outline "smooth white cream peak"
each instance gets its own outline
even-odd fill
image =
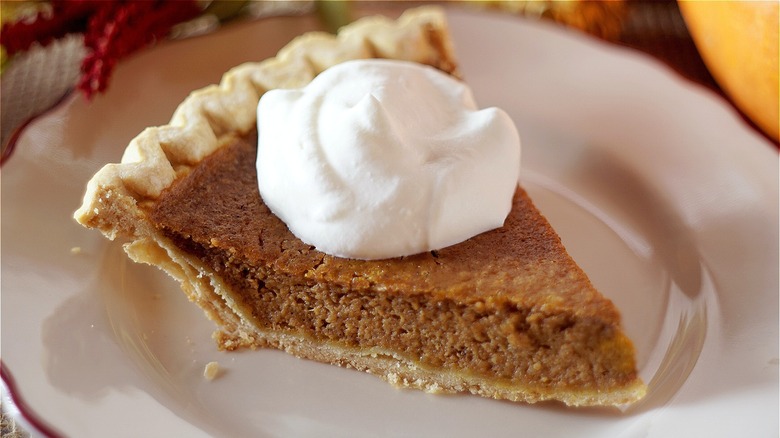
[[[502,225],[510,210],[519,175],[520,163],[520,140],[513,122],[505,112],[496,108],[479,110],[468,87],[456,79],[431,67],[409,62],[389,60],[356,60],[339,64],[323,72],[302,89],[268,91],[260,100],[257,111],[258,131],[257,171],[259,191],[265,203],[299,239],[330,255],[361,259],[379,259],[409,255],[446,247]]]

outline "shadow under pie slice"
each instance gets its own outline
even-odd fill
[[[264,204],[258,192],[255,169],[256,137],[254,107],[265,89],[302,86],[327,67],[351,58],[381,57],[421,62],[457,76],[456,64],[443,15],[437,7],[410,10],[395,22],[381,18],[362,19],[334,36],[310,33],[293,41],[273,59],[236,68],[217,86],[196,92],[180,106],[169,125],[147,129],[129,145],[121,163],[106,165],[89,183],[82,207],[74,215],[81,224],[101,230],[107,237],[127,239],[126,251],[133,260],[158,266],[180,281],[185,292],[219,326],[214,335],[221,349],[275,347],[301,357],[368,371],[394,384],[434,392],[469,392],[488,397],[530,402],[555,399],[570,405],[622,405],[642,398],[646,388],[637,375],[633,345],[622,331],[617,308],[594,289],[587,277],[566,252],[559,238],[520,186],[516,190],[511,211],[504,226],[443,249],[407,257],[369,261],[332,257],[298,240]]]

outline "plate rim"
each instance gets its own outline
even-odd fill
[[[22,400],[22,405],[26,406],[27,405],[23,402],[24,398],[21,390],[18,389],[18,384],[14,380],[11,374],[11,371],[3,361],[0,361],[0,367],[3,371],[2,376],[2,380],[4,385],[11,387],[8,393],[12,396],[15,395],[17,400]],[[44,422],[42,422],[43,430],[37,431],[42,434],[46,434],[48,427]],[[39,417],[34,411],[34,409],[32,409],[27,412],[33,418]],[[679,80],[686,81],[688,84],[699,85],[681,76]],[[777,149],[772,147],[771,143],[764,141],[768,148],[772,150],[776,153]],[[747,132],[751,132],[748,126],[744,126],[744,130]],[[712,95],[715,97],[719,97],[713,91]],[[668,68],[668,67],[660,63],[664,68]],[[758,138],[758,134],[753,132],[753,135],[756,135]],[[641,54],[641,52],[636,51],[636,53]],[[55,434],[56,435],[48,435],[51,436],[60,436]],[[33,422],[34,427],[36,422]],[[653,58],[648,57],[649,60]],[[473,14],[470,11],[469,14]],[[626,49],[629,50],[634,50],[632,49]],[[11,159],[11,164],[13,161]],[[24,412],[21,413],[24,415]],[[18,402],[17,405],[18,408]]]

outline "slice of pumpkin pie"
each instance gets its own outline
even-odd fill
[[[385,148],[355,154],[339,149],[342,140],[326,152],[306,153],[307,140],[292,140],[291,145],[302,156],[328,163],[340,162],[353,173],[322,171],[299,166],[291,154],[286,165],[261,166],[271,153],[257,145],[283,141],[296,110],[287,118],[257,107],[261,97],[283,88],[294,94],[333,67],[377,57],[406,69],[411,63],[452,79],[459,76],[443,12],[434,6],[409,10],[395,22],[381,17],[364,18],[342,29],[337,36],[311,32],[294,40],[274,58],[255,64],[244,64],[226,73],[221,83],[195,92],[181,104],[168,125],[146,129],[128,145],[120,164],[107,164],[89,181],[83,204],[74,216],[79,223],[126,242],[123,248],[134,261],[156,265],[181,282],[182,290],[218,325],[214,337],[221,349],[275,347],[300,357],[367,371],[396,385],[434,392],[469,392],[487,397],[529,402],[556,400],[572,405],[621,405],[642,398],[646,388],[637,375],[634,348],[622,330],[617,308],[597,291],[566,251],[557,235],[515,180],[500,196],[501,221],[488,227],[471,227],[470,236],[438,241],[440,228],[459,229],[461,223],[478,217],[485,208],[454,202],[449,207],[439,201],[439,194],[473,193],[477,198],[493,198],[470,181],[481,181],[496,164],[488,160],[481,175],[470,163],[461,168],[473,178],[455,182],[435,176],[453,160],[437,145],[425,153],[407,149],[389,156]],[[370,250],[359,254],[324,250],[287,217],[306,213],[314,223],[341,221],[341,233],[319,232],[337,246],[343,241],[371,235],[362,247]],[[333,117],[334,121],[358,116],[357,126],[374,123],[392,126],[378,92],[357,100],[350,116]],[[383,187],[404,187],[392,175],[392,165],[421,162],[416,178],[429,178],[432,189],[383,191]],[[327,188],[355,177],[374,185],[368,192],[358,190],[306,197],[305,187]],[[444,110],[441,116],[456,123],[455,137],[466,152],[455,154],[467,163],[481,162],[459,118]],[[371,253],[376,246],[403,241],[403,233],[412,233],[414,242],[446,242],[442,245],[407,246],[396,256]],[[439,109],[414,110],[404,128],[425,129]],[[395,207],[390,215],[361,222],[361,211],[387,202]],[[405,206],[404,200],[414,198],[419,205],[445,205],[435,214]],[[348,208],[332,208],[331,199],[357,201]],[[361,171],[369,158],[380,164],[377,171]],[[263,193],[263,184],[286,195],[274,197]],[[320,107],[329,118],[340,101]],[[421,214],[434,231],[414,225]],[[304,213],[290,213],[278,205],[286,202]],[[478,128],[492,129],[492,121],[477,121]],[[466,102],[470,97],[458,91],[451,97]],[[404,94],[388,93],[390,101]]]

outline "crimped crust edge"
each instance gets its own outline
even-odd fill
[[[228,71],[218,85],[211,85],[193,92],[180,104],[167,125],[147,128],[129,143],[119,163],[107,164],[89,180],[81,206],[74,214],[76,221],[89,228],[97,228],[112,240],[119,235],[134,235],[137,230],[126,220],[118,220],[119,208],[125,211],[126,219],[142,215],[135,203],[156,198],[182,174],[220,147],[229,138],[249,132],[255,126],[257,102],[265,91],[276,88],[296,88],[304,86],[320,72],[331,66],[347,60],[376,57],[407,60],[432,65],[458,77],[453,49],[447,37],[448,30],[443,11],[439,6],[424,6],[406,11],[397,21],[381,16],[363,18],[341,29],[336,36],[315,30],[295,38],[278,52],[277,56],[258,62],[245,63]]]

